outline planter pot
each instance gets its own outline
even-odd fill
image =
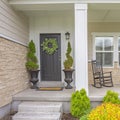
[[[39,79],[38,80],[38,75],[40,70],[35,70],[37,71],[29,71],[30,73],[31,78],[30,81],[32,83],[32,87],[30,88],[35,89],[37,88],[37,85],[36,85]]]
[[[73,81],[72,76],[72,74],[74,70],[74,69],[67,70],[65,69],[63,70],[65,74],[65,79],[64,79],[67,84],[68,85],[64,88],[68,89],[72,89],[73,87],[69,84]]]

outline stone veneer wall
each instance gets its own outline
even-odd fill
[[[11,41],[5,39],[0,37],[0,107],[5,106],[3,105],[9,104],[12,100],[12,96],[21,91],[27,88],[29,84],[28,85],[29,81],[28,74],[25,67],[26,57],[27,47],[24,46]]]
[[[1,119],[0,120],[11,120],[13,119],[9,116],[11,115],[7,115]]]
[[[110,71],[112,71],[112,74],[113,84],[120,84],[120,68],[117,62],[116,63],[115,61],[114,66],[113,68],[104,68],[104,70],[105,72]],[[92,69],[91,62],[88,62],[88,76],[89,84],[93,84],[93,76]]]

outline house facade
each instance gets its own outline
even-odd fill
[[[113,80],[114,84],[120,84],[120,77],[119,75],[120,71],[119,67],[120,51],[120,14],[119,16],[120,8],[120,0],[63,0],[25,0],[0,0],[0,105],[2,112],[5,107],[9,111],[12,100],[12,96],[17,93],[29,87],[29,76],[26,70],[25,66],[27,49],[27,45],[30,39],[35,41],[36,47],[38,62],[40,66],[40,70],[42,69],[47,71],[47,77],[43,76],[44,72],[39,75],[40,81],[44,81],[43,78],[48,80],[48,82],[55,81],[57,78],[59,82],[64,82],[63,63],[65,59],[65,55],[67,46],[67,41],[65,37],[65,33],[68,32],[70,33],[70,41],[72,49],[72,55],[74,59],[74,63],[73,67],[75,70],[73,77],[74,80],[72,84],[76,90],[80,90],[81,88],[85,88],[88,93],[88,85],[92,84],[93,80],[92,75],[91,65],[90,61],[93,59],[102,59],[106,71],[113,71]],[[42,58],[42,49],[41,45],[42,43],[41,39],[52,35],[56,35],[59,39],[59,52],[55,58],[56,59],[49,58],[47,62],[44,55]],[[46,69],[49,65],[50,70]],[[3,113],[0,117],[2,118],[4,115]],[[53,74],[53,76],[49,76],[49,74]]]

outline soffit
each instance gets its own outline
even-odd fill
[[[19,11],[23,11],[24,13],[28,15],[39,14],[39,12],[41,13],[45,11],[74,11],[74,4],[72,3],[78,2],[82,2],[82,0],[33,0],[9,0],[9,2],[14,8],[15,9]],[[99,0],[84,0],[84,2],[87,1],[89,2],[88,7],[88,21],[91,22],[120,22],[120,3],[112,3],[112,1],[115,2],[120,2],[120,0],[112,0],[111,3],[90,3],[91,1],[98,2]],[[102,2],[109,1],[107,0],[100,0]],[[48,3],[49,1],[49,5]]]
[[[88,16],[89,22],[120,22],[120,4],[119,3],[117,4],[112,4],[108,3],[110,4],[89,4],[88,11]]]

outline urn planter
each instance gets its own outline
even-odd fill
[[[33,41],[34,40],[31,40],[28,45],[27,60],[26,64],[25,64],[27,69],[30,74],[31,78],[30,77],[30,82],[32,82],[32,87],[30,88],[34,89],[38,87],[36,85],[38,81],[38,76],[39,72],[38,68],[39,68],[38,60],[36,54],[36,50],[35,45]]]
[[[30,81],[32,83],[32,87],[30,88],[35,89],[37,88],[37,82],[39,81],[38,77],[39,73],[40,70],[31,71],[33,70],[29,71],[30,73],[31,78]]]
[[[72,75],[74,71],[74,69],[65,69],[63,70],[65,74],[65,79],[64,79],[67,84],[68,85],[64,87],[67,89],[72,89],[73,88],[70,84],[73,80]]]

